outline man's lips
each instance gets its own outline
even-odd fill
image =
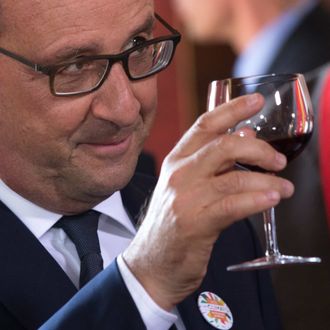
[[[114,156],[119,156],[125,153],[129,148],[132,142],[133,134],[131,134],[121,137],[109,139],[94,139],[85,142],[79,143],[79,146],[99,155],[111,156],[116,157]]]

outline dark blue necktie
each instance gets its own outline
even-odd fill
[[[62,228],[75,245],[81,262],[80,269],[79,287],[82,287],[90,280],[101,271],[103,270],[103,260],[101,254],[98,236],[97,235],[98,221],[100,214],[95,211],[91,210],[81,214],[70,216],[63,216],[55,225],[55,227]]]

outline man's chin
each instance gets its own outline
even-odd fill
[[[97,196],[109,197],[111,195],[115,192],[124,188],[129,182],[133,176],[136,168],[136,164],[135,163],[130,166],[126,164],[125,168],[115,168],[111,171],[105,171],[95,176],[95,173],[93,173],[93,178],[90,182],[86,182],[89,187],[89,192],[94,194]]]

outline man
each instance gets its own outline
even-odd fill
[[[227,134],[228,128],[260,110],[264,100],[257,94],[242,98],[202,116],[180,141],[164,162],[159,180],[139,228],[137,224],[138,214],[154,184],[147,177],[133,176],[136,162],[155,115],[156,101],[156,73],[167,67],[181,35],[154,13],[153,0],[82,0],[8,1],[1,1],[0,132],[1,209],[0,236],[2,268],[0,290],[0,329],[36,329],[76,293],[78,288],[84,287],[78,297],[78,308],[69,315],[75,320],[63,325],[67,318],[60,316],[58,328],[167,329],[175,323],[178,329],[208,329],[215,322],[246,329],[279,329],[279,323],[267,272],[228,273],[226,265],[254,258],[260,253],[253,232],[247,222],[233,222],[272,206],[293,194],[293,185],[282,178],[264,174],[231,171],[236,161],[260,166],[270,171],[278,171],[285,167],[286,159],[267,144],[252,137],[243,138]],[[204,299],[203,291],[212,296],[210,303],[229,307],[209,320],[201,314],[204,308],[209,315],[209,305],[195,299]],[[165,32],[161,36],[153,33],[155,25],[161,25]],[[85,285],[103,266],[108,268],[91,282]]]

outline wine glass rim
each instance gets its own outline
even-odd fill
[[[231,84],[236,86],[245,85],[257,85],[271,82],[282,81],[280,80],[292,81],[298,79],[302,79],[303,75],[300,73],[271,73],[271,74],[249,75],[250,76],[235,77],[215,80],[211,81],[210,85],[211,84]]]

